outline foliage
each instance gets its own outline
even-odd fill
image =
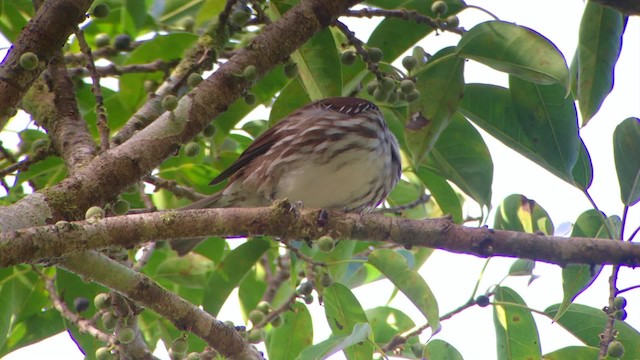
[[[538,31],[506,21],[486,21],[467,30],[449,26],[445,17],[455,15],[467,6],[460,0],[446,0],[448,14],[442,19],[432,12],[431,0],[390,1],[372,0],[366,6],[388,11],[363,47],[334,26],[323,30],[290,56],[299,71],[292,79],[279,65],[256,82],[250,90],[256,102],[239,99],[212,122],[216,128],[194,138],[201,151],[180,151],[157,167],[155,175],[203,194],[218,190],[207,183],[237,157],[257,135],[299,106],[319,98],[354,95],[377,102],[402,146],[405,177],[387,199],[390,208],[413,204],[396,215],[420,220],[450,213],[455,223],[484,224],[486,218],[468,220],[473,214],[490,212],[494,162],[477,127],[587,195],[593,178],[590,156],[579,134],[578,113],[586,126],[613,88],[613,74],[627,20],[619,11],[588,1],[580,28],[580,42],[570,66],[555,45]],[[580,344],[543,355],[533,312],[518,293],[499,282],[486,289],[478,289],[482,276],[469,300],[460,299],[460,308],[449,314],[440,313],[436,295],[417,271],[431,255],[431,249],[408,249],[338,239],[334,249],[326,253],[311,242],[280,243],[270,238],[257,236],[237,246],[238,240],[211,238],[185,257],[179,257],[167,246],[159,243],[141,271],[153,280],[215,316],[237,288],[243,319],[265,299],[270,305],[265,321],[248,325],[251,330],[241,332],[253,342],[263,341],[271,359],[323,358],[342,350],[348,359],[369,359],[382,350],[411,358],[463,358],[445,339],[421,344],[420,333],[437,334],[451,316],[480,304],[479,296],[490,297],[499,359],[549,358],[595,358],[601,345],[597,338],[616,309],[601,310],[571,303],[602,271],[601,265],[569,265],[563,268],[564,299],[540,313],[567,329]],[[201,38],[210,34],[226,4],[222,1],[106,1],[111,11],[103,19],[92,18],[81,27],[100,62],[120,67],[178,60]],[[0,348],[1,356],[67,329],[89,358],[105,343],[81,331],[76,323],[52,307],[52,299],[60,299],[72,310],[75,298],[90,298],[108,290],[61,269],[20,265],[0,270]],[[583,213],[573,224],[572,236],[609,238],[621,242],[628,209],[640,200],[640,120],[630,117],[619,124],[613,140],[614,156],[624,210],[623,217],[605,216],[596,209]],[[103,81],[103,95],[110,131],[115,135],[147,100],[150,87],[167,80],[167,72],[159,68],[151,72],[131,72]],[[554,234],[553,220],[538,203],[521,195],[511,195],[499,204],[493,228],[550,235]],[[222,63],[264,29],[265,16],[276,22],[294,1],[265,1],[239,1],[233,11],[250,11],[249,26],[228,25],[229,41],[216,50]],[[6,206],[28,195],[27,187],[36,190],[61,182],[68,173],[59,157],[45,157],[3,181],[7,195],[0,202]],[[364,310],[352,289],[387,278],[419,309],[425,319],[411,319],[403,310],[385,306]],[[161,340],[168,349],[181,332],[160,316],[147,310],[133,319],[151,351]],[[2,0],[1,33],[13,42],[34,12],[31,1]],[[129,202],[131,209],[144,209],[149,199],[160,208],[176,208],[187,203],[166,187],[145,196],[136,191],[113,195]],[[98,139],[96,101],[86,78],[74,77],[78,107],[94,138]],[[464,69],[470,59],[509,75],[509,87],[465,82]],[[461,35],[457,46],[443,48],[432,56],[413,46],[433,31],[452,31]],[[7,150],[16,159],[38,157],[37,141],[48,137],[42,129],[24,128],[17,148]],[[640,333],[622,321],[616,321],[617,339],[625,345],[624,360],[640,357]],[[332,334],[313,345],[312,318],[307,305],[321,302]],[[102,51],[95,46],[98,35],[128,34],[136,43],[130,51]],[[374,79],[381,81],[381,74],[393,78],[397,97],[380,101],[365,88]],[[533,261],[517,260],[507,276],[533,276]],[[412,101],[400,94],[399,81],[405,79],[413,81],[420,97]],[[246,116],[263,105],[271,109],[269,119],[247,121]],[[380,48],[384,57],[375,64],[360,55],[369,48]],[[92,305],[80,315],[86,319],[98,319],[105,312]],[[350,65],[341,63],[339,54],[351,49],[360,56]],[[203,352],[204,341],[188,335],[189,351]],[[408,53],[416,59],[417,66],[409,70],[397,66]],[[70,38],[66,53],[78,55],[80,48],[76,38]],[[55,294],[48,294],[45,284],[55,277]],[[12,157],[0,158],[2,169],[11,166]],[[92,324],[106,334],[112,333],[99,322]],[[410,15],[403,19],[393,14],[397,10]],[[427,192],[430,200],[415,202]],[[434,26],[418,20],[432,19]]]

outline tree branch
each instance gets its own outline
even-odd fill
[[[269,235],[285,240],[292,239],[316,239],[325,234],[337,239],[392,242],[407,247],[416,246],[443,249],[451,252],[471,254],[479,257],[500,256],[525,258],[562,265],[572,263],[595,264],[617,264],[633,267],[640,265],[640,245],[627,242],[593,238],[567,238],[481,228],[470,228],[457,225],[447,219],[412,220],[372,214],[361,215],[330,212],[326,225],[318,226],[318,210],[309,209],[298,212],[291,211],[286,202],[278,202],[270,208],[234,208],[160,212],[107,218],[93,223],[84,222],[62,223],[57,225],[24,229],[0,234],[0,266],[8,266],[20,263],[50,262],[56,258],[78,251],[116,246],[129,248],[146,241],[178,238],[211,236],[234,237]]]

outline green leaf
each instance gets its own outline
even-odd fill
[[[614,156],[621,197],[623,203],[628,206],[632,206],[640,200],[640,119],[632,117],[626,119],[615,128],[614,135]]]
[[[509,276],[527,276],[532,275],[533,271],[535,267],[535,261],[528,259],[516,259],[508,271]]]
[[[450,123],[453,115],[456,111],[462,95],[464,87],[463,71],[464,67],[464,59],[456,56],[452,47],[448,47],[441,50],[432,57],[427,64],[416,76],[416,88],[421,94],[420,98],[411,104],[411,113],[419,113],[417,117],[408,122],[405,127],[405,138],[415,164],[420,163],[432,150],[441,134]]]
[[[261,266],[257,265],[250,270],[240,283],[238,289],[238,297],[241,308],[244,314],[248,316],[248,313],[255,308],[260,301],[267,287],[265,279],[265,269]]]
[[[390,249],[376,249],[368,256],[368,262],[381,271],[399,290],[403,292],[422,313],[426,318],[432,330],[432,334],[436,333],[440,330],[438,305],[435,297],[431,290],[423,278],[415,271],[409,268],[405,258],[397,252]]]
[[[565,59],[559,50],[551,41],[532,29],[501,21],[489,21],[477,25],[463,35],[457,47],[458,55],[477,61],[497,70],[505,72],[525,80],[546,85],[556,83],[562,85],[566,93],[570,85],[569,73]]]
[[[368,319],[360,304],[349,288],[335,281],[331,286],[325,289],[324,298],[325,316],[334,336],[344,336],[348,335],[354,331],[357,324],[368,324]],[[373,345],[368,341],[364,341],[355,345],[343,349],[348,359],[371,359],[373,355]]]
[[[306,92],[299,78],[295,78],[284,87],[270,109],[269,124],[273,127],[277,122],[297,109],[311,102],[309,95]]]
[[[424,349],[423,354],[423,358],[430,359],[462,360],[464,359],[457,349],[447,342],[439,339],[435,339],[428,342]]]
[[[415,323],[410,317],[400,310],[386,306],[382,306],[366,310],[366,314],[372,329],[376,343],[381,346],[392,340],[393,337],[399,334],[409,330],[415,327]]]
[[[224,8],[225,2],[224,0],[204,0],[204,2],[198,11],[196,18],[196,23],[199,25],[205,24],[212,20],[217,18]]]
[[[282,324],[278,327],[273,328],[269,333],[266,339],[266,347],[269,358],[286,360],[291,359],[296,359],[301,352],[309,347],[313,342],[313,329],[311,316],[306,306],[299,302],[295,302],[292,306],[291,311],[287,311],[280,315],[282,318]]]
[[[125,3],[126,9],[126,13],[131,19],[133,23],[137,30],[140,30],[144,25],[146,21],[148,16],[146,11],[146,7],[145,0],[126,0]]]
[[[548,161],[546,157],[552,151],[543,148],[538,144],[534,143],[527,133],[527,130],[520,121],[514,121],[517,117],[509,90],[499,86],[483,84],[467,84],[465,88],[465,95],[460,106],[460,112],[492,136],[517,152],[559,177],[581,189],[587,189],[591,182],[592,172],[590,159],[585,147],[576,141],[576,149],[578,153],[575,167],[571,170],[571,174],[577,174],[576,180],[572,181],[562,163],[560,168],[556,167],[557,160]],[[575,108],[573,102],[565,99],[566,105]],[[543,123],[537,132],[543,133]],[[525,110],[521,106],[521,111]]]
[[[583,126],[597,113],[605,99],[613,88],[614,80],[614,69],[622,48],[622,37],[626,24],[626,17],[621,13],[613,8],[601,5],[593,1],[588,1],[581,20],[578,47],[576,52],[577,62],[577,76],[575,80],[576,97],[579,104]]]
[[[441,133],[435,146],[422,164],[432,171],[456,184],[459,188],[482,206],[491,206],[491,200],[493,173],[493,165],[490,153],[479,132],[461,115],[455,114],[450,120],[449,126]]]
[[[296,358],[300,360],[313,359],[326,359],[331,355],[341,350],[344,350],[368,340],[371,334],[371,330],[369,324],[357,323],[354,327],[352,332],[348,335],[338,336],[334,336],[318,344],[308,347]]]
[[[253,238],[230,252],[217,266],[215,270],[208,279],[202,304],[204,310],[215,316],[218,312],[234,288],[236,288],[244,276],[250,271],[253,266],[260,258],[271,246],[271,242],[264,238]]]
[[[558,319],[557,323],[580,340],[583,343],[588,346],[599,348],[600,335],[607,323],[607,315],[600,309],[593,308],[585,305],[573,303],[568,309],[563,316]],[[617,338],[625,347],[624,359],[640,359],[640,333],[628,324],[621,321],[615,321],[614,328],[618,333]],[[544,310],[551,318],[555,318],[559,305],[555,304]]]
[[[533,200],[527,198],[523,195],[513,194],[503,200],[497,208],[494,226],[495,229],[532,233],[540,231],[548,235],[554,234],[554,227],[546,210]]]
[[[510,76],[509,81],[511,97],[518,121],[537,153],[551,166],[559,172],[563,180],[573,184],[572,171],[577,161],[580,142],[577,124],[577,114],[574,101],[571,97],[565,96],[565,91],[559,84],[542,85],[522,80],[514,76]]]
[[[575,346],[570,346],[545,354],[543,357],[544,360],[555,360],[578,359],[597,359],[599,354],[599,348],[595,347]]]
[[[8,41],[13,43],[31,18],[34,12],[34,4],[29,0],[11,0],[7,1],[5,0],[0,3],[0,12],[3,16],[0,16],[0,32]]]
[[[443,213],[451,215],[454,221],[459,224],[463,222],[462,204],[460,199],[453,188],[446,180],[446,179],[428,170],[424,167],[420,167],[416,173],[418,177],[427,188],[436,201]]]
[[[530,310],[526,309],[526,304],[522,298],[512,289],[500,286],[496,289],[495,296],[495,301],[503,304],[495,304],[493,314],[495,328],[496,332],[498,359],[541,359],[541,354],[540,341],[537,328]]]

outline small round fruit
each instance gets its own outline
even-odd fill
[[[104,18],[108,16],[110,12],[109,4],[103,3],[95,6],[93,10],[92,15],[94,18]]]
[[[311,293],[313,289],[313,285],[312,283],[308,281],[305,281],[301,283],[298,289],[298,293],[303,296],[311,294]]]
[[[48,140],[44,139],[37,139],[32,143],[31,148],[31,152],[35,154],[47,148],[49,144]]]
[[[607,348],[607,354],[610,356],[615,358],[619,358],[623,356],[625,350],[623,345],[620,341],[615,340],[610,343],[609,344]]]
[[[412,51],[412,55],[417,61],[421,62],[425,61],[424,60],[427,56],[427,54],[423,47],[419,46],[415,46]]]
[[[250,13],[243,10],[236,10],[231,14],[230,18],[230,22],[234,25],[239,26],[237,27],[242,27],[246,25],[251,16],[251,14]]]
[[[118,333],[117,338],[121,343],[126,344],[130,343],[134,339],[135,335],[135,333],[133,329],[126,327],[124,328],[119,329]]]
[[[177,338],[172,342],[171,349],[174,353],[180,354],[184,354],[187,352],[188,348],[188,343],[185,338],[181,337]]]
[[[79,298],[75,298],[73,303],[75,308],[77,312],[81,312],[86,311],[89,307],[89,301],[87,298],[81,297],[77,297]]]
[[[261,323],[265,319],[265,315],[262,311],[256,309],[252,310],[251,310],[248,316],[252,324],[256,325]]]
[[[379,88],[376,88],[373,94],[373,98],[374,97],[376,101],[382,102],[387,101],[388,97],[389,97],[389,93],[383,91]]]
[[[199,360],[201,359],[201,355],[200,354],[196,352],[192,352],[187,355],[186,360]]]
[[[244,79],[250,82],[252,82],[256,80],[258,75],[256,66],[254,65],[248,65],[243,71],[243,75]]]
[[[94,298],[94,305],[96,309],[103,310],[109,308],[111,305],[111,298],[109,294],[105,293],[98,293]]]
[[[118,199],[112,206],[113,213],[117,215],[125,215],[130,210],[130,206],[129,202],[123,199]]]
[[[225,323],[224,324],[227,326],[232,327],[230,328],[235,328],[235,323],[234,325],[233,321],[228,320],[223,322]]]
[[[201,74],[197,73],[192,73],[188,76],[187,81],[187,85],[188,83],[189,87],[193,88],[200,84],[203,80]]]
[[[145,92],[149,93],[154,91],[156,90],[158,85],[155,81],[151,80],[145,80],[143,84],[143,85]]]
[[[416,67],[418,63],[416,57],[412,56],[406,56],[402,59],[402,63],[403,67],[409,71],[410,71]]]
[[[322,236],[317,240],[317,244],[318,248],[321,252],[328,253],[334,250],[335,246],[335,242],[334,239],[329,236]]]
[[[244,96],[244,100],[247,105],[254,105],[256,102],[256,96],[252,93],[246,93]]]
[[[180,26],[186,31],[190,32],[193,31],[195,24],[195,20],[193,17],[189,16],[187,16],[180,22]]]
[[[131,45],[131,38],[129,35],[125,34],[120,34],[115,37],[114,42],[114,48],[117,50],[122,51],[129,50]]]
[[[117,323],[117,319],[115,315],[111,312],[106,312],[102,314],[101,319],[104,328],[108,331],[112,331],[115,327]]]
[[[196,142],[189,142],[185,147],[185,155],[189,157],[194,157],[198,155],[200,151],[200,145]]]
[[[448,28],[457,28],[459,25],[459,19],[457,16],[453,15],[449,16],[445,19]]]
[[[405,94],[409,94],[412,93],[415,88],[415,83],[412,81],[408,79],[405,79],[400,82],[400,87],[401,91]]]
[[[248,341],[253,344],[256,344],[262,342],[264,338],[264,330],[262,329],[251,329],[248,334]]]
[[[95,356],[97,360],[104,360],[111,359],[112,357],[112,355],[110,349],[106,347],[101,347],[97,349],[95,353]]]
[[[367,83],[366,88],[367,93],[372,96],[377,88],[378,88],[378,81],[374,79]]]
[[[613,301],[613,305],[615,309],[621,310],[625,308],[627,304],[627,299],[621,296],[616,296]]]
[[[333,284],[333,280],[330,274],[325,272],[326,273],[323,273],[320,281],[322,286],[326,288],[327,287],[331,286]]]
[[[265,315],[271,312],[272,308],[270,303],[266,301],[261,301],[257,304],[256,309],[260,311]]]
[[[406,101],[409,102],[413,102],[419,99],[421,94],[420,93],[417,89],[414,89],[411,93],[406,95]]]
[[[448,5],[443,1],[438,0],[438,1],[433,2],[431,7],[431,11],[437,15],[445,15],[448,10]]]
[[[389,93],[394,90],[395,86],[395,82],[392,78],[388,77],[383,77],[379,82],[379,86],[380,90],[386,93]]]
[[[20,66],[26,70],[33,70],[37,68],[39,63],[39,61],[38,57],[35,53],[31,52],[24,52],[20,57],[19,62]]]
[[[340,59],[342,63],[343,64],[348,66],[354,64],[357,58],[356,54],[355,52],[351,50],[346,50],[348,51],[345,51],[341,54]]]
[[[622,321],[626,320],[627,316],[627,311],[623,309],[621,310],[617,310],[614,315],[617,320],[621,320]]]
[[[111,41],[111,39],[109,35],[105,33],[101,33],[96,35],[94,39],[95,43],[98,48],[105,47],[109,45]]]
[[[297,76],[299,71],[298,66],[296,63],[292,62],[285,64],[284,69],[283,68],[284,73],[287,78],[293,78]]]
[[[376,63],[382,60],[383,56],[383,54],[382,50],[376,47],[374,47],[368,49],[368,59],[372,62]]]
[[[309,305],[313,303],[314,299],[313,295],[307,295],[303,296],[303,299],[306,304]]]
[[[282,317],[279,315],[277,316],[270,321],[272,322],[270,322],[273,327],[279,327],[282,323]]]
[[[485,307],[489,305],[490,303],[490,298],[485,295],[479,295],[475,300],[478,306],[483,307]]]
[[[85,219],[101,219],[105,217],[105,211],[101,207],[93,206],[88,209],[87,210],[85,214]]]
[[[388,103],[393,104],[397,102],[399,97],[398,94],[398,92],[394,91],[391,91],[387,100]]]
[[[176,109],[178,105],[178,100],[176,96],[172,95],[166,95],[162,100],[161,104],[164,110],[167,111],[172,111]]]
[[[215,125],[211,124],[208,124],[203,130],[203,135],[207,137],[211,137],[215,135],[216,131],[216,129]]]

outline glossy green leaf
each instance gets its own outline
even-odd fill
[[[366,310],[366,315],[371,326],[376,343],[381,346],[387,343],[395,336],[416,327],[414,321],[406,314],[400,310],[386,306],[382,306]]]
[[[508,230],[522,232],[532,233],[540,231],[551,236],[554,232],[554,226],[546,210],[533,200],[529,199],[522,195],[512,194],[503,200],[497,208],[494,226],[495,229]]]
[[[509,276],[527,276],[532,275],[533,271],[535,267],[535,261],[528,259],[516,259],[513,263],[508,272]]]
[[[543,357],[544,360],[550,360],[585,359],[597,359],[599,352],[599,348],[594,347],[578,346],[570,346],[545,354]]]
[[[505,72],[525,80],[546,85],[556,83],[560,84],[566,91],[569,87],[569,74],[566,62],[562,54],[553,43],[542,35],[531,29],[511,23],[500,21],[489,21],[477,25],[463,35],[458,45],[457,50],[460,56],[474,60],[500,71]]]
[[[640,119],[632,117],[626,119],[615,128],[614,135],[614,157],[622,202],[627,206],[631,206],[637,203],[640,199]]]
[[[369,324],[357,323],[354,327],[352,332],[348,335],[334,336],[322,342],[307,348],[297,357],[298,360],[317,359],[326,359],[333,354],[341,350],[347,349],[351,347],[356,346],[368,340],[371,335],[371,330]]]
[[[0,3],[0,8],[2,16],[0,16],[0,33],[11,42],[14,42],[22,30],[33,15],[34,11],[34,5],[32,1],[28,0],[5,0]]]
[[[536,151],[546,162],[560,173],[563,180],[573,184],[572,171],[577,161],[580,144],[577,123],[577,114],[574,101],[559,84],[542,85],[523,80],[514,76],[510,76],[509,83],[511,98],[519,123]]]
[[[439,339],[435,339],[428,342],[424,349],[423,354],[423,358],[428,359],[435,359],[458,360],[463,360],[462,356],[457,349],[447,342],[443,340]]]
[[[383,19],[374,30],[371,34],[367,42],[367,46],[380,48],[384,54],[383,60],[390,63],[421,39],[428,35],[434,31],[432,27],[427,25],[392,17],[388,17]],[[401,4],[395,3],[393,8],[399,8],[416,11],[421,14],[434,18],[438,17],[431,10],[432,0],[415,0],[411,1],[407,1]],[[446,0],[448,9],[447,16],[455,14],[462,10],[465,5],[463,1],[455,0]]]
[[[574,185],[581,190],[587,190],[591,186],[593,179],[593,166],[590,155],[581,137],[580,139],[579,150],[578,155],[578,159],[572,171],[572,175],[574,180]]]
[[[334,281],[342,282],[344,278],[349,277],[349,268],[350,266],[349,261],[353,256],[357,241],[347,240],[339,240],[337,243],[333,251],[326,253],[318,251],[313,256],[314,261],[334,264],[328,268],[328,269]]]
[[[5,340],[7,351],[0,349],[0,357],[7,353],[29,345],[37,343],[43,340],[66,330],[68,326],[66,326],[60,313],[54,309],[47,309],[33,315],[14,324],[11,332]]]
[[[575,86],[577,99],[582,117],[583,126],[597,113],[605,99],[613,88],[615,66],[622,48],[622,37],[626,23],[626,18],[621,12],[593,1],[588,1],[581,20],[578,47],[576,53],[577,60],[576,79],[577,83]]]
[[[495,304],[493,308],[493,316],[496,333],[498,359],[541,359],[541,354],[540,341],[537,328],[533,317],[531,311],[526,309],[526,304],[522,298],[512,289],[500,286],[496,289],[495,296],[495,301],[503,304]]]
[[[354,331],[357,324],[368,324],[368,320],[366,315],[360,304],[349,288],[335,281],[331,286],[326,288],[324,294],[324,298],[325,316],[334,336],[344,336],[348,335]],[[368,359],[372,358],[374,348],[370,341],[363,341],[347,348],[343,350],[348,359]]]
[[[240,283],[238,287],[238,296],[241,309],[244,315],[247,316],[250,311],[256,308],[257,304],[261,301],[267,286],[265,275],[265,271],[263,267],[259,265],[252,268],[245,276]]]
[[[451,215],[453,220],[457,223],[462,223],[463,219],[462,208],[462,204],[460,199],[451,185],[446,180],[446,179],[426,169],[426,167],[420,167],[416,172],[416,174],[422,183],[426,186],[430,193],[435,199],[438,205],[444,214]]]
[[[573,303],[568,309],[563,316],[558,319],[557,323],[587,346],[599,348],[599,343],[600,335],[605,327],[607,320],[607,315],[600,309],[593,308],[585,305]],[[617,340],[621,342],[625,348],[625,352],[624,359],[636,359],[640,358],[640,332],[624,322],[616,321],[613,328],[617,331]],[[559,305],[555,304],[544,310],[551,318],[555,318]]]
[[[277,122],[297,109],[311,102],[311,99],[304,89],[300,79],[296,78],[289,82],[282,90],[272,106],[270,111],[269,122],[272,127]]]
[[[225,0],[204,0],[201,7],[198,11],[196,18],[196,23],[202,25],[200,24],[205,24],[217,18],[219,14],[224,8],[225,4]]]
[[[299,302],[295,302],[292,306],[291,311],[287,311],[282,314],[282,324],[278,327],[274,327],[269,333],[266,339],[267,352],[270,359],[281,359],[285,360],[292,359],[296,359],[302,351],[308,348],[313,342],[313,329],[311,316],[306,306]]]
[[[368,262],[380,270],[398,289],[404,293],[421,312],[426,318],[434,334],[440,330],[439,315],[438,305],[435,297],[431,290],[423,278],[414,270],[409,268],[405,258],[397,252],[390,249],[377,249],[369,254]]]
[[[462,116],[458,114],[454,114],[448,126],[440,135],[433,149],[421,165],[454,183],[463,191],[482,206],[491,206],[493,171],[493,163],[488,149],[479,132]]]
[[[451,122],[452,117],[456,111],[464,90],[464,80],[463,76],[464,60],[454,54],[454,47],[445,48],[434,55],[420,72],[416,74],[416,88],[421,94],[420,98],[411,104],[411,112],[420,114],[405,125],[405,138],[413,159],[414,164],[418,164],[427,157],[437,142],[441,134]]]
[[[204,310],[215,316],[218,312],[234,288],[238,286],[243,277],[247,274],[264,253],[270,248],[271,242],[264,238],[254,238],[241,245],[232,251],[217,265],[215,270],[208,279],[202,304]]]

